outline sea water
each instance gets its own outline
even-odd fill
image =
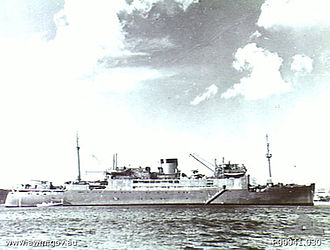
[[[10,208],[0,207],[0,249],[139,249],[280,249],[284,248],[295,249],[330,249],[330,207],[305,206],[139,206],[91,207],[50,207],[28,208]],[[17,247],[9,244],[22,244]],[[43,242],[44,245],[33,244]]]

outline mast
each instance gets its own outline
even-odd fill
[[[113,153],[113,170],[118,170],[118,157],[116,152],[114,155]]]
[[[117,171],[118,169],[118,155],[116,152],[115,157],[115,165]]]
[[[269,176],[270,179],[268,180],[269,181],[267,182],[271,184],[272,182],[271,166],[270,159],[272,156],[271,152],[270,154],[269,146],[268,135],[266,134],[267,150],[266,158],[268,159]]]
[[[115,170],[115,154],[113,154],[113,163],[112,170]]]
[[[78,177],[77,179],[79,183],[81,181],[81,177],[80,164],[80,156],[79,151],[80,149],[79,144],[79,139],[78,134],[77,132],[76,139],[76,146],[77,150],[78,162]]]

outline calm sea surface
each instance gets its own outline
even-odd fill
[[[330,207],[263,206],[261,207],[253,206],[237,207],[239,206],[213,207],[202,206],[194,207],[189,206],[173,207],[154,207],[132,206],[130,207],[66,207],[20,208],[8,208],[0,207],[0,249],[48,249],[52,247],[7,247],[8,241],[34,241],[38,240],[51,241],[71,241],[76,242],[76,246],[53,247],[58,249],[193,249],[282,249],[285,244],[298,245],[289,247],[291,249],[330,249]],[[295,242],[288,242],[289,238],[299,240]],[[321,240],[321,246],[306,246],[320,243]]]

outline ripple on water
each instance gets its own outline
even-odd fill
[[[189,249],[195,249],[216,248],[220,249],[241,248],[248,248],[259,249],[270,248],[271,239],[288,237],[288,233],[297,227],[297,220],[302,214],[307,216],[314,221],[316,226],[324,231],[324,235],[310,235],[310,237],[329,237],[330,219],[329,209],[316,207],[202,207],[144,207],[53,207],[46,209],[10,209],[0,208],[0,221],[1,225],[0,234],[1,241],[0,248],[5,245],[5,240],[16,239],[71,240],[77,240],[78,244],[77,249],[110,249],[117,248],[170,249],[176,248]],[[329,242],[324,241],[322,247],[330,247]]]

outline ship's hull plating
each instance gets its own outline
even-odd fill
[[[72,206],[105,206],[128,205],[220,205],[313,205],[314,185],[308,186],[292,186],[274,187],[258,192],[245,189],[232,189],[224,191],[218,197],[217,194],[221,188],[209,188],[185,191],[186,190],[172,190],[164,191],[160,190],[146,191],[142,190],[122,191],[100,190],[69,190],[62,192],[56,192],[43,195],[32,194],[28,195],[17,192],[10,193],[7,198],[6,202],[6,206],[10,207],[27,206],[36,206],[41,203],[46,202],[55,202],[62,201],[63,205]]]
[[[206,204],[208,200],[218,193],[222,189],[217,188],[211,189],[183,191],[100,191],[87,191],[83,192],[79,191],[67,191],[65,195],[65,200],[68,205],[144,205],[189,204]],[[298,187],[286,187],[276,188],[260,192],[255,192],[245,189],[231,190],[227,190],[220,195],[211,202],[210,205],[218,205],[222,204],[235,205],[313,205],[313,186],[300,186]]]

